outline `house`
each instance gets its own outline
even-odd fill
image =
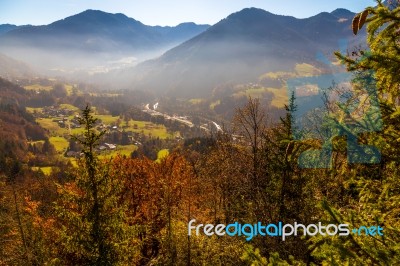
[[[103,145],[101,145],[101,147],[100,145],[98,149],[101,151],[103,151],[107,149],[107,147]]]
[[[66,154],[67,157],[79,157],[79,154],[81,153],[73,151],[68,151]]]
[[[104,143],[104,147],[105,146],[110,150],[115,150],[116,149],[116,145],[114,144],[112,144]]]
[[[59,120],[58,123],[58,124],[61,128],[65,128],[65,122],[63,120]]]

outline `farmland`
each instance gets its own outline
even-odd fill
[[[61,104],[57,106],[38,108],[27,107],[27,111],[35,116],[38,124],[47,131],[50,142],[54,147],[58,157],[62,160],[67,160],[76,166],[76,157],[80,154],[78,152],[66,155],[70,148],[70,141],[72,136],[81,136],[84,132],[84,128],[79,125],[79,121],[80,109],[70,104]],[[106,159],[114,157],[118,155],[130,157],[133,152],[138,149],[136,137],[143,138],[139,136],[144,136],[148,138],[166,139],[173,138],[174,134],[169,133],[164,125],[154,123],[147,121],[143,121],[131,119],[127,120],[117,116],[93,113],[98,120],[96,126],[97,132],[104,131],[106,137],[110,138],[115,135],[126,134],[130,136],[130,143],[114,143],[115,148],[110,148],[99,150],[98,153],[100,159]],[[44,167],[33,167],[32,169],[38,171],[40,170],[47,175],[51,173],[51,165]],[[161,150],[159,155],[165,156],[169,150]],[[43,145],[44,140],[41,141],[31,142],[31,144],[39,144]]]

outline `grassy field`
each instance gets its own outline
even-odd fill
[[[30,107],[26,107],[26,111],[32,114],[36,112],[39,113],[41,113],[43,110],[43,108],[36,108]]]
[[[259,77],[260,80],[267,79],[277,79],[282,78],[286,79],[287,78],[291,78],[296,76],[295,73],[289,72],[285,72],[279,71],[281,72],[270,72],[266,73]]]
[[[130,157],[131,153],[136,150],[137,150],[137,146],[133,145],[123,145],[125,146],[121,146],[117,147],[117,150],[113,153],[119,154],[123,156],[125,156]]]
[[[245,96],[255,98],[262,98],[265,93],[269,92],[273,94],[274,96],[271,103],[274,107],[282,108],[288,103],[288,99],[287,90],[284,86],[284,88],[264,88],[260,87],[262,88],[253,88],[242,91],[237,92],[232,96],[237,98]]]
[[[292,78],[301,77],[313,76],[317,75],[321,73],[321,71],[315,67],[311,65],[306,63],[296,64],[294,72],[271,72],[263,74],[259,79],[261,80],[266,79],[280,79],[285,81]],[[286,86],[281,88],[270,88],[248,89],[249,90],[239,92],[234,95],[241,96],[245,95],[255,97],[259,97],[264,92],[271,92],[274,94],[274,98],[272,101],[272,105],[279,108],[283,108],[285,104],[288,104],[288,95]]]
[[[118,145],[116,150],[110,151],[105,151],[97,153],[96,153],[99,159],[101,160],[114,158],[119,155],[129,157],[131,156],[131,153],[137,149],[137,146],[133,145]],[[69,158],[70,161],[74,167],[77,167],[78,166],[77,159],[75,158]]]
[[[196,104],[200,104],[204,102],[206,100],[199,98],[193,98],[195,99],[190,99],[189,101],[190,103],[195,105]]]
[[[53,122],[54,118],[41,118],[37,119],[37,121],[42,127],[49,130],[50,132],[50,136],[53,137],[60,137],[65,135],[78,135],[83,133],[84,129],[82,128],[77,128],[69,130],[68,127],[62,128],[59,126],[57,122]]]
[[[269,90],[266,88],[250,88],[252,89],[248,89],[241,91],[237,92],[233,94],[233,97],[238,98],[245,96],[255,98],[260,98],[264,95],[263,94],[267,92]]]
[[[88,94],[91,96],[96,97],[116,97],[121,96],[124,94],[114,93],[92,93],[94,92]]]
[[[171,138],[174,136],[169,133],[164,125],[155,124],[151,122],[131,120],[127,122],[122,119],[118,116],[104,115],[94,115],[95,118],[101,119],[102,123],[109,126],[117,125],[119,129],[127,132],[131,131],[148,136],[157,137],[162,139]],[[68,140],[70,135],[79,135],[83,133],[84,128],[77,128],[69,130],[68,123],[65,128],[60,127],[57,121],[60,118],[54,117],[48,118],[37,118],[36,120],[41,126],[49,131],[49,141],[52,143],[60,157],[64,158],[63,155],[69,145],[69,141]],[[117,149],[112,151],[104,151],[99,154],[99,159],[109,159],[118,155],[129,157],[137,149],[137,145],[117,145]],[[34,167],[33,170],[38,171],[40,170],[47,175],[51,174],[52,166],[46,167]],[[61,104],[60,109],[69,109],[75,111],[76,113],[80,113],[79,108],[69,104]],[[42,112],[43,108],[28,108],[29,113]],[[168,150],[161,150],[158,157],[161,158],[168,154]],[[75,166],[77,166],[77,162],[75,158],[66,158]],[[72,115],[68,118],[72,119],[74,115]]]
[[[295,68],[293,72],[286,72],[282,71],[274,72],[269,72],[264,74],[259,77],[260,82],[261,81],[265,79],[281,79],[286,80],[291,78],[300,77],[313,76],[317,75],[321,73],[321,71],[315,67],[311,65],[306,63],[301,63],[303,64],[296,64]]]
[[[174,136],[169,133],[164,125],[155,124],[151,122],[139,121],[131,120],[127,123],[121,120],[119,125],[123,130],[128,132],[131,131],[137,133],[143,134],[147,136],[157,137],[162,139],[171,138]],[[65,135],[78,135],[83,134],[84,128],[76,128],[69,130],[67,125],[65,128],[61,128],[58,123],[53,121],[56,118],[38,118],[37,121],[41,126],[49,131],[53,141],[56,147],[57,151],[63,150],[66,144],[67,140],[63,139]],[[101,119],[104,124],[109,125],[117,125],[117,121],[119,120],[119,116],[114,117],[110,115],[97,115],[94,117]]]
[[[131,156],[131,153],[137,149],[137,146],[133,145],[118,145],[116,150],[112,151],[108,151],[102,152],[99,154],[99,158],[102,159],[108,158],[115,157],[118,155],[129,157]]]
[[[127,131],[130,131],[138,133],[142,133],[145,135],[155,137],[162,139],[172,138],[174,136],[167,132],[167,131],[166,127],[163,125],[157,125],[149,122],[145,122],[144,126],[141,126],[138,124],[137,123],[138,127],[137,129],[133,128],[134,127],[128,129]]]
[[[31,84],[33,85],[28,85],[23,87],[27,90],[41,91],[39,90],[49,91],[53,90],[53,87],[51,86],[45,86],[38,84]],[[64,87],[66,91],[68,97],[72,95],[74,90],[74,86],[70,84],[64,84]],[[78,95],[82,95],[84,94],[80,91],[76,90],[76,94]],[[53,79],[49,79],[49,80],[54,82],[57,80]]]
[[[213,109],[221,103],[221,101],[219,100],[216,101],[210,104],[210,109],[213,110],[215,110]]]
[[[161,139],[171,138],[174,136],[169,133],[164,125],[155,124],[151,122],[143,121],[129,120],[127,124],[122,118],[121,120],[119,116],[103,115],[95,115],[96,118],[101,119],[102,122],[107,125],[117,125],[125,131],[129,132],[130,131],[137,133],[142,133],[147,136],[151,135],[153,137],[157,137]],[[118,124],[118,119],[120,123]]]
[[[296,73],[300,76],[313,76],[317,75],[321,73],[321,71],[315,67],[311,65],[306,63],[301,63],[303,64],[297,64],[295,68]]]
[[[61,153],[65,152],[69,145],[68,141],[63,137],[50,137],[49,140],[54,146],[57,152]]]
[[[169,133],[164,125],[157,124],[151,123],[153,122],[142,121],[130,120],[127,125],[125,121],[121,123],[122,128],[126,131],[131,131],[137,133],[142,133],[147,136],[151,135],[153,137],[157,137],[161,139],[171,138],[174,136],[173,135]]]
[[[267,91],[272,92],[274,95],[274,97],[271,103],[274,107],[281,108],[282,108],[286,105],[284,104],[288,104],[288,95],[286,87],[278,89],[274,88],[267,88]]]
[[[25,89],[28,90],[41,91],[39,90],[46,91],[50,91],[54,88],[51,86],[43,86],[38,84],[34,84],[32,85],[24,86]]]
[[[50,118],[40,118],[36,120],[40,125],[40,126],[50,131],[50,134],[53,136],[61,136],[65,133],[64,129],[61,129],[58,125],[58,124],[52,121],[54,119]]]
[[[60,104],[60,109],[67,109],[72,110],[76,112],[79,112],[80,114],[81,110],[79,108],[74,106],[70,104]]]

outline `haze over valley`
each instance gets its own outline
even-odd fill
[[[209,97],[216,88],[230,84],[258,83],[261,79],[264,86],[269,87],[277,83],[265,78],[264,74],[276,72],[295,72],[296,65],[307,64],[321,71],[329,71],[330,66],[322,64],[317,55],[321,54],[333,61],[332,53],[345,44],[345,49],[350,49],[363,42],[363,34],[354,37],[349,26],[354,13],[344,9],[338,9],[329,13],[325,12],[306,19],[297,19],[293,17],[277,15],[255,8],[248,8],[230,15],[214,25],[198,25],[188,22],[172,27],[147,26],[136,20],[121,14],[112,14],[95,10],[88,10],[44,26],[30,26],[0,25],[0,48],[3,77],[6,69],[10,68],[10,59],[18,60],[14,65],[20,65],[9,70],[8,75],[14,76],[18,73],[17,69],[29,69],[44,76],[55,77],[64,77],[77,82],[86,82],[95,84],[101,88],[126,89],[142,90],[153,93],[157,96],[167,96],[171,95],[186,98]]]
[[[188,128],[189,136],[196,136],[222,130],[234,116],[236,108],[246,103],[249,97],[260,99],[262,106],[268,110],[270,119],[277,121],[284,112],[283,108],[289,101],[285,82],[291,78],[313,76],[345,71],[337,63],[333,55],[334,50],[350,51],[364,45],[365,31],[361,31],[357,36],[353,35],[350,25],[355,13],[339,8],[331,12],[324,12],[308,18],[300,19],[289,16],[277,15],[258,8],[246,8],[221,19],[216,25],[200,25],[190,22],[184,22],[176,26],[148,26],[121,13],[114,14],[96,10],[87,10],[43,26],[0,24],[0,76],[37,94],[24,102],[36,103],[26,105],[35,115],[37,119],[43,119],[42,108],[64,104],[82,109],[87,101],[99,109],[99,114],[125,117],[131,108],[142,111],[149,122],[153,119],[164,125],[180,124]],[[183,138],[185,130],[181,129],[179,136]],[[63,131],[59,129],[49,134]]]
[[[143,60],[158,56],[170,48],[198,34],[207,29],[209,25],[197,25],[193,23],[183,23],[173,27],[148,26],[122,14],[112,14],[96,10],[88,10],[55,22],[48,25],[38,26],[26,26],[0,25],[0,51],[4,54],[32,65],[44,74],[53,75],[84,72],[89,73],[104,72],[126,66],[132,66]]]

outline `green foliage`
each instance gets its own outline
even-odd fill
[[[324,201],[322,205],[330,222],[339,223],[345,222],[356,228],[362,225],[378,225],[384,227],[384,236],[350,236],[346,238],[340,238],[336,237],[331,239],[313,238],[313,255],[324,263],[332,265],[340,265],[344,263],[348,265],[396,265],[400,263],[400,235],[398,229],[400,225],[399,214],[400,192],[398,180],[399,174],[399,162],[398,158],[399,142],[399,118],[397,114],[399,109],[399,91],[400,81],[399,74],[400,51],[398,29],[400,25],[400,7],[392,9],[384,5],[382,1],[378,1],[378,6],[374,8],[370,7],[356,16],[353,22],[353,27],[356,34],[366,22],[370,52],[358,50],[347,56],[336,54],[347,66],[349,71],[353,71],[361,79],[354,81],[365,87],[363,80],[373,72],[381,108],[384,127],[382,131],[374,136],[368,136],[367,140],[381,149],[382,159],[380,166],[373,166],[341,167],[342,174],[347,173],[347,177],[344,185],[353,195],[346,207]]]
[[[266,258],[261,256],[260,251],[259,249],[255,249],[250,245],[246,245],[245,248],[245,252],[241,258],[241,259],[247,263],[252,266],[259,266],[268,265],[268,262]]]
[[[271,253],[268,260],[260,254],[260,250],[257,248],[255,248],[250,245],[246,245],[245,248],[245,252],[241,258],[241,259],[247,263],[247,265],[256,266],[291,266],[289,265],[296,266],[303,266],[307,265],[307,264],[301,261],[296,261],[293,256],[289,256],[289,257],[288,261],[281,258],[277,252]]]
[[[56,207],[57,216],[60,221],[60,236],[59,240],[61,259],[66,265],[122,265],[129,260],[129,238],[132,232],[126,222],[125,207],[119,203],[119,195],[122,189],[122,181],[116,176],[110,174],[110,162],[100,162],[95,153],[94,149],[104,132],[97,133],[94,129],[96,119],[91,115],[90,107],[83,110],[80,122],[85,128],[84,139],[76,137],[77,141],[82,144],[84,157],[78,163],[78,168],[75,182],[58,185],[60,197]]]

